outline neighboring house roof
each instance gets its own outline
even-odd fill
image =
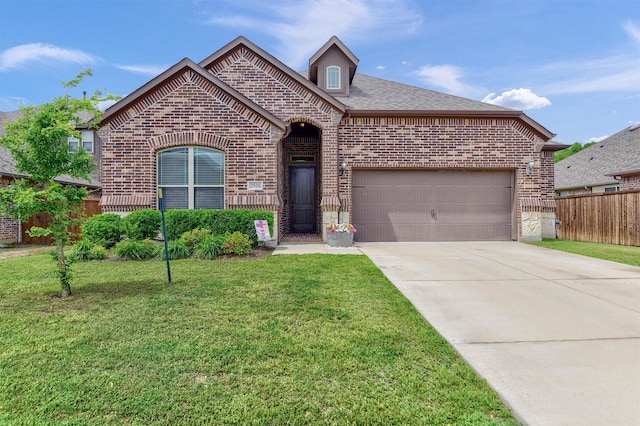
[[[636,125],[625,129],[555,164],[555,187],[556,191],[605,185],[614,185],[620,183],[616,176],[634,174],[633,171],[638,170],[640,163],[640,128]]]
[[[15,165],[15,162],[8,149],[0,146],[0,176],[8,176],[12,178],[28,178],[28,175],[19,173]],[[95,188],[101,188],[100,176],[96,173],[92,177],[91,181],[88,181],[71,177],[72,176],[63,175],[56,178],[54,180],[61,183],[84,186]],[[0,112],[0,137],[6,134],[5,124],[16,120],[22,116],[21,111],[14,111],[10,112]]]

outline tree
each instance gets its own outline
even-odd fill
[[[0,189],[0,214],[25,220],[37,213],[48,213],[52,219],[51,223],[47,228],[33,227],[27,232],[32,236],[52,236],[56,247],[57,273],[60,281],[63,297],[71,296],[69,260],[65,258],[64,247],[70,240],[70,227],[80,223],[82,219],[82,200],[89,195],[87,188],[70,185],[63,185],[53,179],[64,174],[77,179],[90,180],[92,172],[97,171],[90,154],[81,147],[72,151],[68,142],[69,137],[80,138],[78,127],[96,128],[102,114],[98,106],[99,101],[116,98],[111,95],[103,96],[101,91],[95,91],[91,97],[74,98],[67,94],[41,106],[20,107],[23,116],[17,120],[6,125],[6,135],[0,138],[0,144],[9,150],[19,173],[29,178],[18,179],[7,187]],[[88,76],[92,75],[91,69],[86,69],[78,74],[75,80],[63,83],[64,87],[76,87]]]
[[[592,145],[596,142],[590,142],[583,145],[579,142],[576,142],[569,147],[554,153],[554,163],[556,163]]]

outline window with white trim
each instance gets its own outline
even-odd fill
[[[72,151],[78,151],[79,147],[83,147],[88,153],[93,153],[94,149],[94,130],[82,130],[80,139],[73,137],[68,137],[68,142]]]
[[[158,188],[162,188],[165,209],[224,209],[224,152],[212,149],[199,147],[179,147],[158,152],[157,161]]]
[[[340,81],[341,79],[340,71],[341,71],[340,67],[336,66],[328,66],[326,70],[327,72],[327,89],[332,90],[339,90],[341,87]]]

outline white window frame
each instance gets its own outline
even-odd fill
[[[73,137],[68,137],[67,140],[69,144],[72,151],[77,151],[81,145],[89,154],[94,152],[94,130],[81,130],[81,137],[80,139]],[[86,149],[90,142],[91,149]]]
[[[193,146],[189,146],[187,147],[170,148],[158,152],[156,156],[156,166],[159,162],[159,158],[162,153],[176,149],[187,148],[187,185],[160,185],[160,171],[158,165],[156,168],[157,172],[156,181],[156,189],[165,188],[187,188],[188,209],[195,209],[195,188],[222,188],[222,197],[223,203],[221,209],[226,209],[225,184],[225,167],[226,155],[223,151],[207,147]],[[220,153],[222,154],[223,162],[223,168],[222,185],[195,185],[195,157],[194,153],[196,148],[208,150]]]
[[[326,84],[327,90],[341,90],[341,69],[339,66],[331,65],[326,68]],[[330,83],[332,83],[331,75],[334,70],[336,71],[337,82],[337,86],[334,86]]]

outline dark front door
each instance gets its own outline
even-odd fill
[[[315,232],[316,228],[315,183],[315,167],[292,167],[290,179],[291,201],[291,232]]]

